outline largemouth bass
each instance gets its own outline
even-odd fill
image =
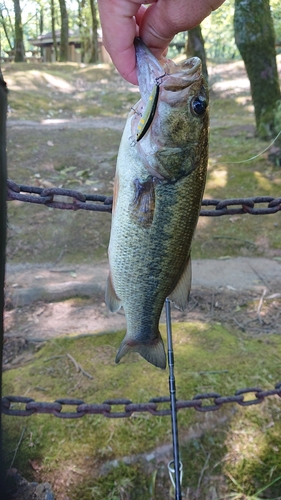
[[[166,296],[181,310],[186,309],[191,283],[191,272],[190,251],[192,239],[199,215],[206,177],[208,153],[208,90],[202,75],[201,60],[194,57],[178,65],[164,58],[160,63],[138,38],[135,42],[139,85],[141,98],[129,114],[122,138],[118,155],[114,187],[112,222],[109,249],[110,272],[107,283],[106,302],[112,313],[123,306],[127,322],[127,332],[116,356],[117,364],[128,351],[136,351],[152,364],[163,369],[166,367],[166,355],[159,329],[159,320]]]

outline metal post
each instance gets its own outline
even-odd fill
[[[172,340],[171,314],[170,307],[170,302],[168,297],[165,302],[166,318],[167,337],[168,345],[168,355],[169,377],[170,404],[171,412],[172,433],[173,441],[173,458],[174,456],[173,464],[174,466],[172,470],[171,461],[168,466],[170,475],[171,478],[171,473],[174,473],[175,477],[174,485],[175,489],[175,500],[182,500],[181,491],[181,484],[182,468],[182,464],[179,459],[178,429],[177,422],[176,397],[176,386],[174,374],[174,360]]]
[[[1,372],[2,362],[3,336],[4,336],[3,323],[4,295],[5,258],[6,232],[6,181],[7,183],[6,174],[6,124],[7,102],[7,92],[6,85],[3,79],[0,68],[0,397],[1,399],[2,375],[2,370]],[[0,490],[2,493],[1,498],[4,498],[4,481],[3,460],[2,437],[2,430],[1,413],[0,415]]]

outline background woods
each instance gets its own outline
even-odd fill
[[[7,227],[5,308],[4,312],[5,330],[3,349],[3,395],[21,395],[44,403],[63,398],[73,398],[73,404],[64,406],[63,412],[76,412],[76,399],[94,404],[115,398],[128,398],[137,404],[168,393],[168,377],[135,355],[118,366],[113,362],[126,325],[122,310],[114,314],[109,313],[104,301],[104,291],[108,269],[107,253],[111,215],[87,210],[59,210],[46,206],[14,201],[7,202],[8,224],[5,217],[6,151],[9,177],[18,184],[30,186],[36,190],[62,188],[88,194],[111,196],[117,155],[127,114],[139,98],[138,88],[121,79],[103,48],[95,0],[21,0],[16,4],[11,0],[3,0],[0,5],[1,67],[9,92],[0,85],[0,139],[1,235]],[[172,309],[177,398],[184,401],[200,393],[234,395],[237,389],[248,387],[271,390],[281,378],[281,284],[280,211],[271,215],[255,216],[237,211],[219,217],[200,217],[192,245],[193,285],[187,312]],[[281,149],[276,145],[262,154],[280,129],[281,21],[281,0],[228,1],[192,32],[177,34],[170,47],[168,55],[178,61],[193,53],[205,60],[210,92],[210,133],[208,173],[204,199],[220,200],[258,196],[279,203],[281,180]],[[65,419],[47,413],[20,417],[3,414],[4,468],[12,471],[6,482],[11,492],[22,474],[30,488],[49,482],[57,500],[169,500],[174,497],[166,465],[172,459],[170,417],[154,416],[146,412],[137,412],[129,418],[106,418],[101,414]],[[253,405],[241,407],[233,403],[225,404],[218,411],[203,413],[189,408],[178,411],[181,460],[183,464],[183,500],[192,500],[281,498],[281,408],[279,395],[271,396],[255,405],[255,393],[244,394],[246,403],[254,399]],[[3,237],[0,242],[0,283],[4,277]],[[30,500],[31,494],[24,496],[22,481],[18,500]],[[11,411],[25,408],[22,403],[12,402]],[[8,97],[7,140],[4,131]],[[202,406],[214,405],[211,397]],[[256,5],[263,14],[256,18]],[[17,53],[24,61],[15,63]],[[123,412],[123,404],[113,408]],[[169,404],[159,403],[160,410]]]
[[[182,33],[176,36],[171,46],[170,52],[172,56],[184,52],[188,55],[197,55],[202,58],[205,77],[208,78],[207,59],[219,61],[239,58],[239,53],[243,58],[251,85],[251,93],[255,110],[257,133],[262,137],[267,138],[277,133],[281,127],[280,92],[276,63],[276,49],[280,51],[281,37],[281,8],[278,0],[258,0],[258,9],[256,0],[229,0],[200,26],[187,33]],[[49,62],[65,62],[69,61],[93,63],[110,61],[102,43],[96,0],[50,0],[44,6],[41,0],[33,0],[24,4],[21,0],[4,0],[0,5],[1,60],[18,62],[34,60]]]
[[[69,32],[75,32],[79,37],[81,45],[81,53],[87,54],[90,60],[92,47],[96,42],[96,33],[99,27],[99,19],[96,0],[48,0],[44,2],[40,0],[30,0],[26,3],[22,0],[3,0],[0,5],[1,56],[4,57],[17,46],[21,46],[19,51],[24,57],[24,49],[29,52],[34,49],[34,45],[29,41],[49,32],[59,31],[56,37],[60,43],[61,36],[66,40]],[[278,48],[281,42],[281,9],[279,0],[259,0],[259,8],[255,11],[262,14],[254,15],[256,2],[251,1],[227,0],[222,6],[203,22],[201,28],[206,54],[209,59],[223,60],[240,57],[236,46],[234,34],[234,12],[237,24],[241,18],[241,26],[243,26],[243,18],[246,23],[245,29],[241,30],[240,37],[244,36],[244,41],[250,45],[254,42],[249,33],[259,33],[259,38],[267,36],[269,45],[274,43],[274,37]],[[184,33],[176,36],[173,43],[174,52],[184,52],[188,35]],[[66,61],[69,57],[66,51]]]
[[[0,5],[1,57],[3,61],[11,61],[20,62],[25,60],[30,61],[32,57],[38,61],[43,60],[47,62],[53,62],[57,61],[98,62],[98,32],[99,24],[96,0],[79,0],[75,1],[51,0],[43,4],[42,0],[33,0],[26,3],[20,0],[5,0]],[[73,48],[76,52],[76,59],[74,55]]]

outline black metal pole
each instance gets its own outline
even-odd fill
[[[7,102],[7,90],[0,68],[0,397],[1,399],[2,376],[2,361],[3,339],[4,334],[3,325],[4,295],[5,260],[6,232],[6,181],[7,183],[6,174],[6,124]],[[0,490],[2,493],[1,499],[5,497],[4,488],[4,479],[3,456],[2,429],[1,411],[0,413]]]
[[[174,372],[174,360],[172,338],[171,316],[170,307],[170,302],[168,298],[165,302],[166,318],[167,337],[168,345],[168,355],[169,377],[170,404],[171,412],[172,433],[173,441],[174,473],[175,471],[175,500],[182,500],[181,491],[181,465],[179,458],[178,430],[177,421],[176,398],[176,386]]]

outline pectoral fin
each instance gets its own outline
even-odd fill
[[[122,304],[121,300],[117,296],[112,283],[111,275],[109,274],[107,279],[105,295],[105,301],[107,306],[111,312],[115,312],[119,310],[120,309]]]
[[[135,220],[144,227],[149,227],[152,223],[154,215],[155,203],[155,184],[154,179],[150,176],[146,181],[142,182],[138,179],[135,179],[134,183],[135,193],[134,199],[132,203],[132,215]]]
[[[176,286],[172,292],[169,296],[170,300],[181,310],[186,309],[189,297],[191,286],[191,280],[192,276],[191,269],[191,258],[189,257],[185,268]]]

